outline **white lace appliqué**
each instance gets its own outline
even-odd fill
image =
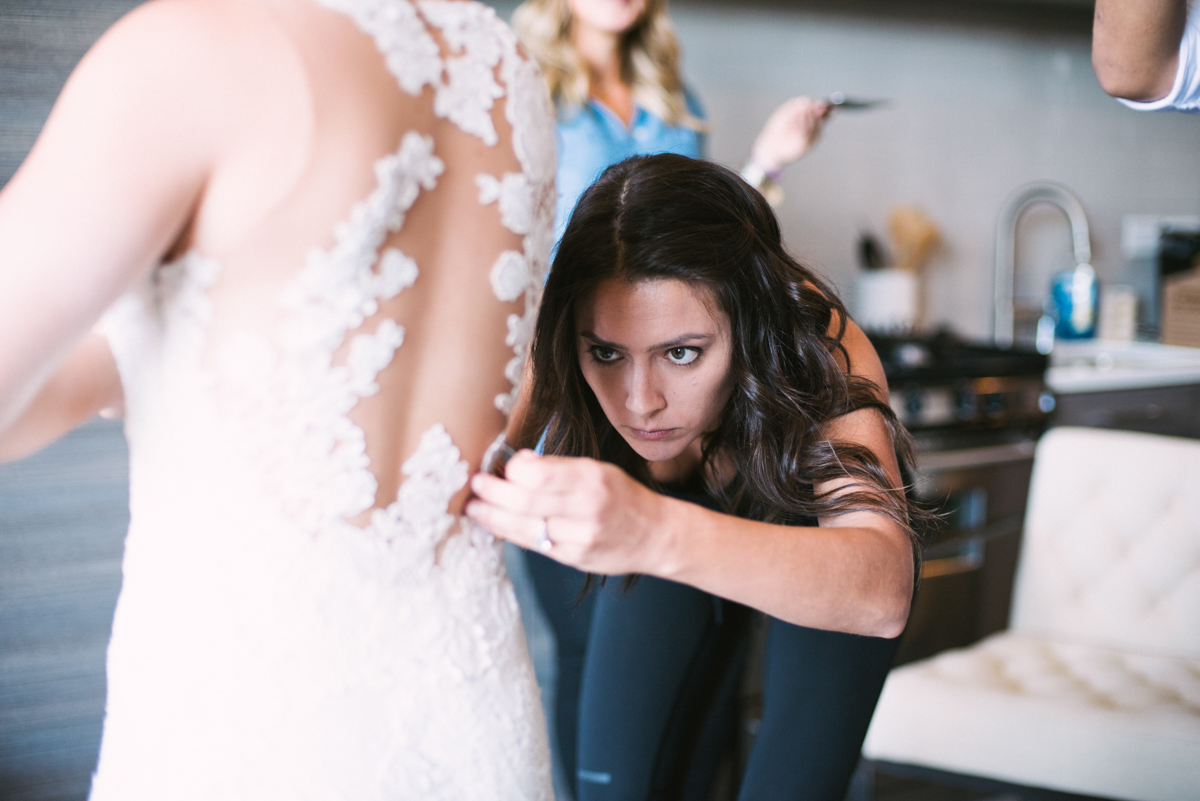
[[[532,338],[541,291],[548,268],[548,256],[552,242],[555,194],[554,179],[555,167],[553,113],[539,70],[530,60],[522,56],[511,32],[505,29],[497,35],[503,50],[499,73],[510,88],[504,113],[512,128],[514,149],[522,168],[521,172],[501,175],[481,174],[476,178],[480,204],[497,203],[503,226],[522,236],[522,252],[505,251],[498,257],[489,275],[495,296],[505,302],[516,301],[524,294],[525,306],[522,314],[508,316],[506,344],[513,348],[514,354],[504,371],[514,389],[495,398],[496,406],[506,414],[510,413],[519,392],[519,385]],[[455,6],[459,4],[440,2],[440,6]],[[427,0],[423,7],[437,1]]]
[[[416,451],[403,463],[402,472],[406,478],[399,490],[397,500],[384,509],[377,509],[372,514],[371,525],[393,545],[409,552],[411,564],[420,571],[432,569],[434,550],[455,525],[456,517],[447,511],[451,498],[464,487],[468,478],[468,466],[444,428],[439,423],[424,434]]]
[[[440,85],[444,66],[438,45],[411,3],[393,0],[317,0],[324,6],[339,11],[353,19],[359,28],[372,37],[390,72],[403,90],[414,96],[419,94],[426,85]]]
[[[429,22],[440,30],[447,44],[455,53],[445,58],[446,80],[436,93],[434,109],[438,115],[452,120],[463,130],[478,136],[488,145],[497,143],[497,134],[490,113],[495,100],[504,96],[504,90],[495,79],[494,71],[506,49],[506,33],[511,36],[506,27],[498,24],[493,10],[484,6],[439,0],[423,0],[419,5],[420,11]]]
[[[325,5],[349,15],[362,30],[373,37],[390,71],[404,90],[416,96],[428,84],[435,90],[434,111],[438,116],[451,120],[463,130],[479,137],[487,144],[494,145],[498,138],[490,114],[494,101],[505,96],[505,89],[495,80],[494,69],[499,62],[511,33],[496,17],[492,8],[472,3],[427,0],[416,5],[396,0],[318,0]],[[436,40],[426,28],[421,18],[440,30],[453,53],[443,58]]]
[[[516,38],[490,8],[473,3],[422,0],[414,6],[402,0],[319,0],[348,15],[374,39],[402,89],[415,95],[428,84],[435,90],[434,111],[491,146],[499,140],[490,114],[495,102],[506,94],[495,76],[497,70],[508,87],[504,113],[513,130],[513,147],[523,171],[499,177],[483,174],[478,177],[481,203],[499,202],[503,225],[523,237],[523,252],[504,251],[491,270],[490,281],[497,298],[508,303],[526,296],[523,314],[509,316],[506,342],[515,352],[504,372],[514,389],[495,398],[496,406],[508,415],[515,401],[532,334],[553,235],[554,167],[553,110],[536,64],[521,54]],[[421,17],[440,32],[451,52],[442,60],[435,38],[422,26]]]
[[[380,301],[391,299],[418,279],[418,265],[395,247],[378,253],[388,234],[399,230],[420,191],[433,189],[445,166],[433,153],[433,140],[411,131],[405,135],[398,151],[376,163],[377,189],[352,209],[349,219],[336,229],[333,248],[311,252],[304,267],[283,291],[280,301],[289,314],[280,336],[282,352],[274,358],[269,347],[250,342],[248,333],[228,343],[218,358],[224,375],[243,379],[224,388],[224,403],[243,430],[242,444],[262,467],[268,490],[280,498],[288,515],[312,532],[336,531],[348,525],[344,521],[374,506],[378,484],[370,468],[364,432],[346,417],[360,399],[378,393],[377,377],[404,341],[404,328],[386,317],[371,330],[351,337],[344,364],[334,364],[334,355],[349,333],[359,328],[378,311]]]

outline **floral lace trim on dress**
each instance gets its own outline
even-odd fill
[[[522,251],[505,250],[491,267],[489,278],[495,296],[505,303],[525,299],[523,314],[508,317],[506,342],[515,352],[504,373],[514,388],[495,397],[495,405],[508,416],[516,400],[534,328],[552,240],[555,195],[554,174],[555,169],[553,111],[537,65],[521,54],[516,38],[508,28],[499,24],[489,15],[461,11],[465,5],[441,0],[423,0],[419,7],[434,24],[441,27],[448,42],[471,41],[491,53],[493,48],[500,49],[500,74],[508,88],[504,114],[511,127],[514,151],[523,171],[494,175],[482,172],[476,179],[481,205],[497,203],[502,223],[507,229],[522,236]]]
[[[378,485],[370,469],[364,432],[347,417],[358,401],[379,391],[376,379],[404,340],[404,328],[391,319],[382,319],[373,331],[352,335],[345,364],[334,365],[334,355],[348,335],[378,311],[380,301],[391,299],[416,281],[419,271],[413,259],[393,247],[376,256],[390,232],[398,231],[420,191],[433,189],[445,166],[433,153],[433,140],[409,131],[397,152],[376,162],[377,188],[352,210],[348,220],[337,227],[332,249],[311,251],[304,267],[282,292],[280,302],[291,313],[281,332],[282,353],[275,355],[269,342],[252,343],[254,335],[246,333],[223,348],[218,361],[229,382],[223,401],[232,412],[270,483],[267,488],[283,501],[286,514],[314,533],[351,526],[345,521],[373,507]]]
[[[509,303],[525,296],[524,313],[509,316],[506,343],[515,351],[504,372],[514,389],[495,398],[496,406],[507,415],[515,402],[533,330],[552,239],[555,169],[553,110],[536,64],[521,54],[516,37],[491,8],[471,3],[423,0],[413,5],[402,0],[319,0],[326,5],[349,15],[363,31],[372,36],[401,88],[414,95],[430,84],[435,91],[434,112],[492,146],[499,140],[490,114],[495,102],[507,93],[495,78],[496,67],[508,88],[504,113],[513,131],[513,147],[523,171],[502,176],[479,175],[481,204],[499,201],[503,225],[523,237],[523,252],[504,251],[493,266],[490,277],[496,298]],[[423,26],[421,18],[440,31],[452,54],[442,59],[436,40]]]
[[[542,212],[551,207],[552,193],[532,183],[523,173],[507,173],[500,179],[483,173],[476,178],[480,204],[497,203],[503,224],[510,230],[523,236],[523,252],[508,250],[502,252],[491,268],[489,279],[495,296],[501,301],[510,302],[525,297],[525,309],[522,315],[511,314],[508,318],[506,344],[513,348],[515,354],[505,367],[505,375],[514,388],[495,397],[496,406],[507,415],[515,402],[533,333],[544,275],[545,257],[536,257],[549,249],[541,247],[543,238],[548,240],[549,224]]]
[[[390,299],[418,279],[418,266],[394,247],[378,254],[389,233],[398,231],[421,190],[432,190],[444,168],[429,138],[410,131],[397,152],[376,163],[377,188],[337,230],[334,247],[314,252],[281,297],[290,315],[283,329],[280,357],[271,357],[268,347],[237,343],[223,373],[246,379],[230,396],[272,492],[284,502],[286,513],[313,532],[339,529],[375,504],[378,485],[367,458],[365,433],[347,417],[358,401],[379,391],[376,379],[405,339],[403,327],[384,319],[372,331],[352,335],[345,364],[334,365],[334,354],[348,335],[376,314],[380,301]],[[515,351],[504,372],[515,389],[496,398],[497,406],[507,413],[512,409],[530,340],[552,231],[553,203],[553,117],[537,67],[521,55],[516,38],[489,8],[471,3],[430,0],[414,5],[403,0],[321,0],[324,5],[347,14],[375,41],[400,88],[414,94],[432,84],[435,112],[492,146],[498,139],[490,114],[496,100],[506,96],[495,75],[511,82],[505,107],[522,173],[479,177],[481,191],[496,190],[484,203],[498,202],[503,225],[523,237],[523,252],[504,251],[491,269],[491,284],[498,299],[509,302],[525,298],[524,314],[509,316],[506,341]],[[393,504],[372,514],[370,528],[392,543],[415,531],[406,520],[414,513],[443,537],[453,522],[447,511],[450,498],[465,484],[467,468],[443,427],[433,427],[404,466],[405,479]],[[414,497],[432,498],[416,486],[439,487],[437,522],[409,508]],[[451,54],[444,58],[426,23],[440,31]]]
[[[443,0],[422,0],[414,5],[402,0],[319,0],[325,5],[349,15],[364,32],[373,37],[398,85],[415,96],[427,85],[434,87],[434,112],[491,146],[499,140],[490,114],[495,102],[507,94],[495,77],[496,67],[508,88],[505,115],[513,130],[513,146],[523,171],[498,177],[482,174],[479,181],[492,180],[501,185],[495,194],[481,185],[481,203],[490,203],[501,197],[501,213],[505,226],[524,237],[523,252],[507,251],[500,255],[490,274],[496,298],[509,303],[525,295],[525,312],[509,317],[506,343],[515,351],[504,372],[514,389],[495,398],[496,406],[507,415],[515,402],[533,329],[552,238],[554,191],[554,151],[553,110],[536,64],[521,55],[515,34],[497,19],[493,9],[476,4]],[[439,30],[451,53],[442,59],[437,42],[422,23],[422,19]]]
[[[498,137],[489,112],[496,100],[505,96],[505,91],[495,79],[494,70],[504,52],[506,26],[500,24],[491,8],[470,3],[427,0],[415,6],[402,0],[317,0],[327,7],[342,12],[354,20],[358,27],[373,38],[390,72],[404,91],[417,96],[427,84],[435,88],[434,111],[440,117],[451,120],[462,130],[477,136],[489,145],[496,145]],[[443,58],[438,43],[425,25],[425,21],[441,29],[447,43],[457,54]]]

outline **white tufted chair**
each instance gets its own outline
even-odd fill
[[[1055,790],[1139,801],[1194,801],[1200,798],[1200,441],[1095,429],[1057,428],[1044,435],[1037,450],[1009,629],[979,643],[894,670],[888,678],[863,748],[868,759],[907,764]]]

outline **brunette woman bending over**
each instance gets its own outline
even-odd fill
[[[580,200],[563,235],[543,298],[532,351],[534,376],[524,432],[545,431],[545,457],[523,450],[509,461],[504,478],[477,474],[468,514],[504,538],[595,575],[640,577],[635,583],[610,579],[596,596],[579,711],[578,796],[582,799],[682,797],[703,783],[710,728],[730,690],[746,606],[769,615],[762,725],[742,783],[741,798],[842,798],[909,608],[915,580],[913,514],[901,486],[899,461],[911,459],[911,443],[887,404],[884,373],[871,346],[827,285],[785,252],[776,219],[762,196],[726,168],[676,155],[633,157],[608,169]]]

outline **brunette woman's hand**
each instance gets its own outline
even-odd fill
[[[669,500],[642,485],[612,464],[584,458],[541,456],[523,449],[506,464],[504,479],[481,472],[473,477],[470,485],[476,496],[467,504],[466,514],[497,536],[529,550],[537,550],[559,561],[590,573],[613,574],[653,572],[663,558],[665,526],[661,525]]]
[[[768,174],[779,171],[806,153],[818,139],[825,121],[833,108],[829,103],[807,97],[795,97],[783,103],[771,114],[757,137],[751,152],[751,159]]]

